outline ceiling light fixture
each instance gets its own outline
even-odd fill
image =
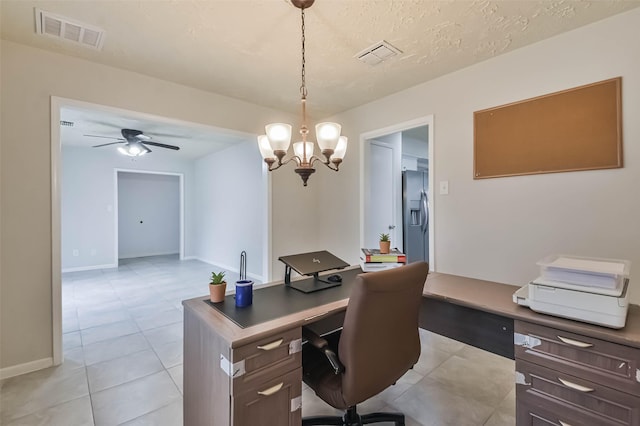
[[[332,170],[337,171],[346,153],[348,138],[340,135],[342,126],[336,123],[324,122],[316,125],[316,138],[324,160],[313,155],[314,143],[306,140],[309,132],[306,121],[306,103],[307,93],[305,77],[305,9],[311,7],[315,0],[291,0],[292,4],[301,10],[302,53],[301,84],[300,90],[301,96],[302,122],[299,132],[302,140],[293,144],[294,155],[283,162],[291,141],[291,125],[283,123],[273,123],[265,126],[266,135],[258,136],[258,144],[260,152],[270,171],[277,169],[290,161],[294,160],[297,166],[295,171],[303,179],[303,185],[307,186],[308,177],[315,172],[314,163],[318,160]]]
[[[151,152],[151,150],[139,142],[127,142],[124,147],[118,147],[118,150],[121,154],[133,157],[145,155],[146,153]]]

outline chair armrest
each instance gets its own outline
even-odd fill
[[[302,327],[302,332],[303,338],[307,340],[310,344],[316,348],[316,349],[323,350],[323,348],[328,347],[328,341],[322,337],[312,330],[306,327]]]
[[[327,340],[323,338],[313,331],[305,327],[302,327],[302,334],[305,339],[315,348],[320,351],[324,354],[334,370],[336,375],[341,373],[344,371],[344,367],[341,363],[336,353],[330,348]]]

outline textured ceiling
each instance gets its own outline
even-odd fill
[[[57,1],[1,0],[2,38],[140,73],[287,111],[297,112],[300,80],[300,12],[285,0],[168,0],[71,0]],[[576,0],[531,1],[527,0],[498,1],[323,0],[318,0],[307,12],[307,84],[309,91],[309,113],[315,117],[322,117],[354,107],[472,64],[626,10],[640,6],[640,1]],[[101,52],[34,34],[34,6],[106,30],[106,39]],[[389,61],[372,67],[355,60],[354,55],[370,45],[385,39],[404,53]]]

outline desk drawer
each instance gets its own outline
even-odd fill
[[[551,328],[519,321],[515,322],[515,355],[516,359],[526,360],[562,372],[629,393],[640,397],[640,350],[635,348],[604,341]]]
[[[302,369],[298,368],[284,375],[272,379],[259,386],[249,388],[243,393],[233,397],[233,414],[232,425],[237,426],[299,426],[301,422],[301,401]]]
[[[234,349],[232,354],[234,366],[243,362],[244,372],[233,379],[233,393],[237,394],[243,392],[249,387],[255,386],[270,380],[274,377],[280,376],[302,366],[301,344],[301,327],[296,328],[271,335],[253,343]]]
[[[556,404],[545,401],[530,401],[522,398],[517,400],[516,405],[516,426],[620,426],[620,423],[601,418],[595,418],[583,412],[573,410],[569,410]]]
[[[581,420],[578,424],[593,425],[640,425],[640,397],[630,395],[608,387],[524,361],[516,360],[517,381],[516,392],[518,402],[528,402],[531,407],[539,407],[556,415],[556,420],[562,420],[567,424],[574,424],[568,419]],[[563,424],[559,422],[550,424]],[[548,416],[540,416],[548,419]]]

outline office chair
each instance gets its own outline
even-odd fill
[[[424,285],[428,274],[428,263],[416,262],[400,268],[358,275],[351,292],[342,330],[323,337],[308,328],[303,328],[303,336],[308,341],[303,347],[303,380],[322,399],[334,408],[345,410],[344,416],[321,416],[304,418],[302,425],[359,425],[381,422],[394,422],[399,426],[404,426],[404,415],[400,413],[376,413],[361,415],[357,414],[356,405],[381,392],[402,377],[418,360],[420,353],[420,344],[418,328],[418,318]]]

